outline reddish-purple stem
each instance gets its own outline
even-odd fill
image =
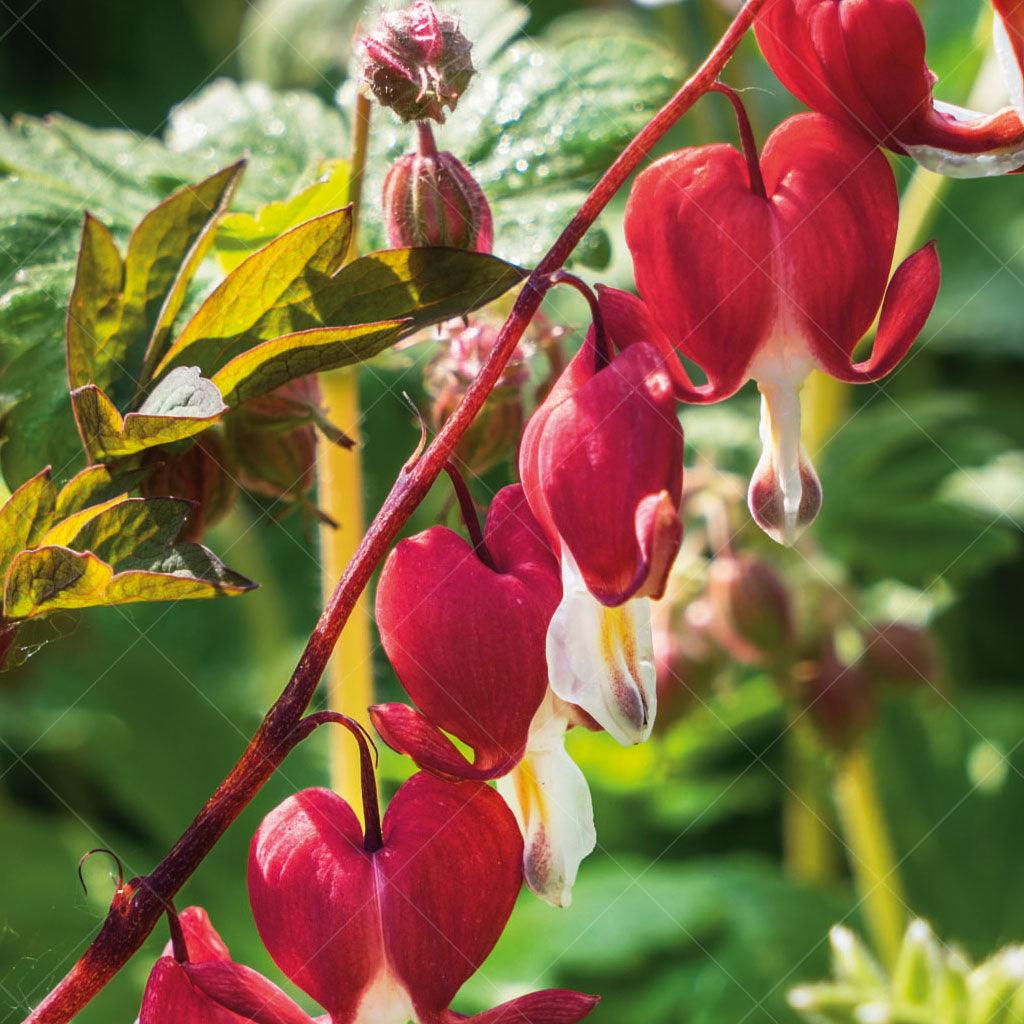
[[[726,96],[733,108],[737,121],[741,144],[747,164],[750,189],[754,194],[763,199],[768,199],[760,163],[760,158],[752,127],[744,104],[737,90],[718,81],[711,89]]]
[[[767,0],[748,0],[704,63],[619,155],[525,283],[491,353],[452,415],[408,472],[402,472],[367,531],[315,627],[293,675],[232,770],[160,864],[146,877],[129,881],[112,906],[96,938],[75,965],[22,1024],[66,1024],[109,982],[143,943],[172,899],[286,756],[340,634],[359,597],[405,523],[427,493],[498,380],[518,341],[538,310],[550,282],[605,207],[653,147],[714,83]]]
[[[452,484],[465,528],[469,534],[476,554],[485,565],[496,572],[496,566],[487,547],[485,538],[470,489],[464,478],[452,460],[448,460],[444,468]]]

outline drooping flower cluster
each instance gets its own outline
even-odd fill
[[[658,695],[651,603],[662,596],[682,541],[683,436],[676,404],[723,401],[753,379],[761,392],[763,452],[747,493],[751,515],[772,538],[789,545],[814,518],[822,501],[820,483],[800,443],[800,386],[814,368],[851,383],[878,381],[899,363],[921,332],[936,299],[941,271],[934,245],[925,245],[892,272],[899,212],[895,177],[878,144],[956,173],[1015,171],[1024,165],[1024,126],[1010,109],[990,118],[954,114],[933,100],[920,25],[908,0],[769,0],[756,30],[765,56],[793,92],[816,110],[780,124],[759,155],[738,100],[743,153],[725,144],[685,149],[660,159],[636,178],[624,222],[639,294],[603,289],[590,333],[521,432],[518,483],[497,492],[481,529],[467,491],[461,502],[469,539],[441,525],[399,542],[384,564],[375,599],[381,642],[411,703],[375,705],[370,716],[383,740],[421,769],[396,793],[381,824],[367,748],[361,737],[364,827],[343,798],[318,788],[291,796],[263,821],[250,847],[249,892],[258,931],[280,970],[339,1024],[456,1024],[451,1001],[498,941],[522,883],[556,906],[568,905],[581,862],[597,844],[587,780],[565,749],[570,728],[600,729],[625,746],[645,741],[654,726]],[[419,151],[399,158],[384,183],[385,222],[392,245],[491,249],[493,224],[486,199],[470,173],[452,154],[437,151],[428,121],[454,109],[473,72],[469,46],[455,20],[422,1],[387,17],[363,43],[365,82],[381,102],[418,127]],[[267,979],[234,962],[201,910],[181,914],[172,948],[153,968],[139,1024],[309,1023],[311,1017]],[[770,568],[731,551],[714,566],[705,602],[718,618],[714,642],[736,660],[767,664],[780,650],[795,658],[795,632],[788,597]],[[574,1024],[597,1000],[581,993],[554,990],[521,997],[469,1019],[477,1024]],[[993,0],[1012,100],[1021,107],[1022,4]],[[845,696],[830,677],[844,672],[829,635],[804,682],[806,690]],[[879,319],[871,356],[855,362],[855,351]],[[707,381],[695,384],[681,359],[697,364]],[[840,708],[844,729],[861,704]],[[893,633],[882,653],[908,639]]]

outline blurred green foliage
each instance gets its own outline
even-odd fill
[[[857,390],[848,420],[819,458],[826,504],[814,538],[842,576],[875,594],[906,593],[929,610],[955,685],[949,697],[892,697],[871,740],[913,910],[979,958],[1024,935],[1024,888],[1019,877],[1019,813],[1024,799],[1024,717],[1019,638],[1024,569],[1020,548],[1024,369],[1024,210],[1019,179],[953,183],[933,222],[946,272],[939,307],[909,360],[882,386]],[[87,866],[88,898],[79,890],[74,865],[88,847],[116,848],[130,873],[145,872],[159,859],[232,763],[291,669],[319,608],[318,552],[295,519],[277,523],[273,505],[248,503],[216,530],[210,545],[262,588],[240,601],[106,610],[48,620],[55,643],[0,681],[0,1022],[17,1022],[89,941],[110,895],[101,858]],[[860,926],[846,878],[819,890],[788,881],[780,860],[784,712],[768,679],[751,669],[696,708],[669,714],[651,746],[625,751],[604,737],[572,736],[572,746],[594,786],[600,847],[583,868],[573,908],[559,913],[526,897],[494,954],[460,999],[466,1011],[537,984],[571,985],[605,994],[594,1021],[654,1024],[793,1024],[785,991],[828,973],[827,929],[837,920]],[[344,98],[348,54],[320,45],[346,36],[353,5],[312,0],[156,0],[148,5],[17,0],[0,24],[0,109],[40,116],[54,109],[89,124],[162,136],[140,148],[123,136],[99,137],[61,122],[34,129],[36,141],[55,138],[44,200],[26,184],[24,215],[42,218],[0,262],[5,294],[18,271],[31,266],[55,293],[49,309],[0,310],[4,362],[35,348],[38,361],[0,374],[0,398],[61,374],[60,317],[82,204],[90,202],[95,165],[122,167],[119,189],[101,191],[97,212],[123,236],[146,207],[184,180],[254,148],[240,208],[283,198],[311,180],[316,160],[345,152],[346,113],[331,108],[337,88]],[[641,6],[538,0],[513,51],[495,58],[438,139],[464,159],[478,159],[499,214],[498,235],[525,261],[566,217],[576,197],[687,67],[701,58],[727,21],[715,0]],[[180,902],[205,904],[239,960],[276,975],[253,930],[243,882],[247,842],[259,818],[288,792],[326,777],[321,738],[294,753],[185,889]],[[376,508],[417,439],[401,390],[421,396],[422,357],[415,354],[362,372],[368,508]],[[974,5],[957,0],[922,0],[941,96],[962,100],[977,68]],[[690,455],[745,474],[754,462],[755,408],[746,393],[723,408],[684,411]],[[794,107],[748,41],[726,77],[745,92],[759,138]],[[149,964],[166,939],[159,928],[143,952],[80,1019],[86,1024],[133,1019]],[[709,96],[660,148],[735,136],[725,102]],[[584,256],[610,284],[630,285],[617,218],[618,203]],[[487,24],[491,55],[520,30],[520,16],[487,0],[466,0],[467,16]],[[208,81],[256,73],[280,86],[311,90],[281,112],[263,86]],[[368,195],[372,204],[386,157],[406,144],[395,124],[383,119]],[[600,37],[623,28],[650,60],[600,49]],[[448,494],[438,486],[408,528],[421,529],[440,517]],[[548,302],[549,315],[579,329],[583,311],[558,295]],[[579,149],[547,135],[588,118]],[[400,697],[380,651],[374,656],[382,695]],[[0,145],[0,167],[27,180],[9,140]],[[482,500],[510,476],[506,466],[473,485]],[[409,766],[390,755],[383,760],[390,788]],[[321,10],[331,31],[306,31]],[[526,216],[526,233],[505,231]]]

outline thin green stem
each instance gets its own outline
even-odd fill
[[[835,798],[864,917],[877,953],[890,968],[894,965],[900,950],[908,918],[903,888],[877,787],[870,754],[862,740],[843,756],[835,777]]]

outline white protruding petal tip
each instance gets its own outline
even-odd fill
[[[570,553],[563,546],[562,559],[563,597],[550,622],[547,635],[547,659],[551,689],[558,698],[582,708],[622,745],[632,745],[643,742],[650,736],[656,713],[656,671],[650,615],[650,600],[636,597],[617,607],[606,607],[591,595]]]
[[[563,747],[567,722],[553,710],[554,702],[549,695],[535,718],[526,755],[512,773],[498,780],[497,787],[514,813],[524,837],[524,877],[531,891],[556,907],[568,907],[572,900],[572,890],[581,862],[597,846],[592,802],[586,778]]]

